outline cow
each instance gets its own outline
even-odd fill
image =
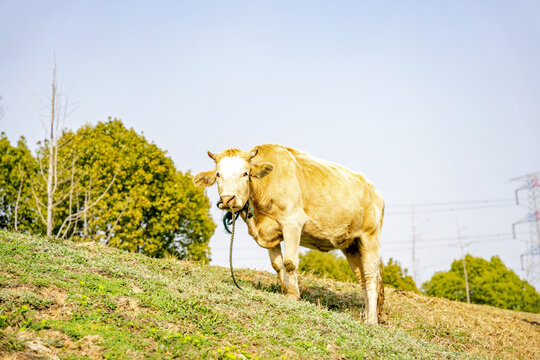
[[[238,212],[247,224],[249,234],[254,238],[258,245],[268,250],[272,266],[278,274],[282,292],[289,298],[299,299],[300,295],[298,284],[299,245],[325,252],[336,249],[342,250],[353,272],[361,284],[364,294],[366,314],[365,318],[368,323],[377,323],[384,299],[384,291],[382,281],[382,265],[380,253],[380,241],[384,207],[384,201],[381,195],[363,175],[353,172],[342,166],[315,158],[304,152],[277,144],[263,144],[255,147],[248,152],[233,148],[214,154],[208,150],[208,156],[215,161],[215,169],[197,174],[193,179],[194,185],[208,187],[217,182],[219,196],[218,207],[223,210]],[[282,241],[284,245],[283,253],[281,247]]]

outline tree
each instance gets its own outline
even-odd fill
[[[391,258],[390,258],[387,265],[384,266],[383,275],[383,283],[386,285],[392,286],[398,289],[409,291],[419,292],[412,277],[406,273],[409,271],[406,269],[402,269],[400,264]]]
[[[310,250],[306,254],[300,255],[299,270],[305,272],[310,272],[319,277],[325,277],[341,281],[345,281],[354,282],[358,281],[354,274],[353,274],[345,257],[341,256],[336,252],[330,252],[326,253],[314,250]],[[388,264],[383,266],[383,284],[395,287],[402,290],[411,291],[418,291],[415,283],[411,276],[407,275],[407,269],[402,269],[399,263],[390,258]]]
[[[353,282],[357,280],[351,270],[347,260],[343,256],[339,256],[336,252],[322,252],[314,250],[311,250],[306,253],[300,255],[299,270],[303,272],[310,272],[319,277],[325,277],[341,281],[346,281]]]
[[[133,252],[139,252],[156,257],[171,253],[182,259],[190,259],[208,262],[210,254],[208,242],[215,228],[209,212],[210,203],[203,190],[191,184],[191,174],[177,171],[171,159],[154,144],[149,143],[132,129],[126,129],[120,120],[110,120],[93,126],[87,125],[74,132],[66,130],[58,140],[58,161],[69,165],[68,180],[58,187],[65,196],[57,201],[53,230],[59,237],[96,241]],[[43,146],[37,151],[45,154],[47,146]]]
[[[40,231],[40,224],[36,220],[36,214],[30,189],[30,177],[36,170],[36,164],[27,146],[24,137],[19,140],[16,147],[12,146],[5,133],[2,132],[0,136],[0,228],[7,228],[16,230],[35,231]]]
[[[38,143],[39,148],[37,154],[36,161],[38,165],[38,170],[35,175],[31,179],[31,187],[37,213],[45,226],[47,236],[52,236],[56,220],[57,206],[68,197],[72,200],[75,183],[73,183],[75,168],[74,159],[78,155],[74,153],[69,156],[64,156],[60,162],[59,157],[63,149],[59,140],[62,132],[61,127],[67,117],[68,103],[60,92],[57,86],[56,73],[56,63],[53,68],[51,87],[51,94],[50,103],[47,107],[49,112],[43,124],[47,131],[47,139],[42,143]]]
[[[465,260],[468,275],[471,303],[491,305],[501,308],[531,312],[540,312],[540,294],[527,282],[521,279],[511,270],[507,268],[497,256],[492,257],[490,261],[477,257],[466,255]],[[466,301],[465,284],[462,260],[454,260],[449,271],[436,273],[430,280],[422,285],[423,290],[429,295],[443,297],[453,300]]]

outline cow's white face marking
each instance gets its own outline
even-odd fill
[[[249,164],[243,159],[239,157],[226,157],[221,160],[217,166],[217,170],[220,174],[222,178],[226,178],[237,175],[245,171],[249,171]]]
[[[216,166],[216,178],[220,197],[229,196],[235,196],[229,203],[236,211],[241,209],[248,200],[249,196],[249,178],[250,164],[245,159],[238,157],[224,157]]]

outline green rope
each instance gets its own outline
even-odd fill
[[[237,213],[235,217],[234,210],[233,212],[231,208],[232,214],[231,213],[232,223],[232,228],[230,244],[229,259],[231,275],[234,283],[238,289],[243,290],[239,285],[236,280],[234,273],[232,261],[233,245],[234,236],[235,230],[235,223],[237,216],[238,218],[238,214]],[[229,229],[226,226],[227,230]]]
[[[233,223],[233,215],[231,212],[227,211],[225,211],[224,216],[223,214],[222,221],[224,226],[227,233],[230,234],[232,233],[230,229],[230,227]],[[238,218],[240,212],[239,212],[235,214],[235,219]]]

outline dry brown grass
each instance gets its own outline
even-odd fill
[[[508,359],[540,359],[540,314],[535,314],[501,309],[489,306],[469,304],[440,298],[429,297],[409,292],[405,292],[390,288],[386,288],[388,318],[386,326],[406,331],[415,336],[457,351],[464,351],[470,354],[493,358],[498,357]]]
[[[385,304],[381,322],[382,326],[399,331],[404,331],[417,338],[456,351],[487,358],[516,359],[540,359],[540,314],[535,314],[501,309],[489,306],[470,304],[439,298],[431,297],[387,287],[385,291]],[[359,284],[339,282],[329,279],[321,279],[305,273],[301,278],[302,299],[334,311],[347,312],[361,319],[363,312],[363,302],[361,289]],[[251,282],[257,287],[273,292],[280,292],[275,277],[268,273],[247,270],[239,273],[239,278]]]

